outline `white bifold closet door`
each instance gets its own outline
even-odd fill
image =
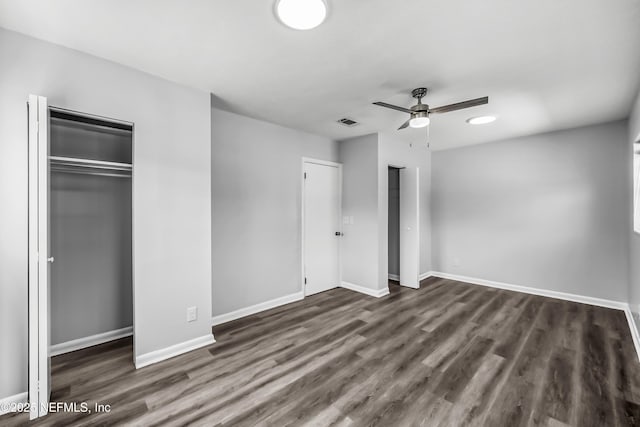
[[[420,204],[419,191],[419,168],[412,168],[408,167],[399,170],[400,182],[400,285],[418,289],[419,287],[420,234],[419,208]]]
[[[321,164],[305,162],[304,167],[305,178],[304,183],[304,267],[305,295],[310,295],[338,287],[340,283],[339,260],[339,242],[341,234],[340,221],[341,210],[340,189],[341,171],[338,164]]]
[[[49,112],[46,97],[30,95],[28,101],[28,272],[29,350],[29,385],[28,389],[30,412],[30,418],[33,419],[47,414],[50,396],[50,363],[49,350],[50,320],[49,316],[50,296],[49,290],[50,276],[50,263],[54,261],[49,252],[49,128]]]

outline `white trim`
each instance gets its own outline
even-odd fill
[[[432,276],[453,280],[495,288],[508,290],[559,299],[597,306],[616,309],[625,310],[629,305],[624,302],[604,299],[543,289],[523,286],[465,276],[433,271]]]
[[[366,287],[348,282],[342,281],[341,283],[341,287],[367,295],[378,298],[388,295],[389,291],[388,286],[382,289],[376,290]]]
[[[38,163],[38,232],[39,269],[38,274],[38,332],[39,336],[38,353],[39,370],[38,395],[38,417],[47,415],[50,400],[51,384],[51,373],[50,360],[48,352],[50,341],[50,295],[51,289],[49,259],[52,263],[54,258],[50,258],[49,221],[49,208],[50,174],[48,158],[50,152],[49,135],[49,114],[46,97],[38,96],[38,107],[39,111],[38,118]],[[35,411],[30,411],[32,417]]]
[[[421,273],[419,276],[419,281],[421,281],[434,275],[432,271],[428,271],[424,273]]]
[[[391,280],[396,281],[400,281],[400,276],[396,274],[389,273],[388,275],[388,279]]]
[[[133,335],[133,326],[105,332],[86,337],[76,339],[50,346],[49,352],[50,356],[55,356],[66,353],[86,348]]]
[[[302,157],[302,162],[305,163],[311,163],[321,165],[334,167],[338,168],[342,168],[342,163],[318,159],[306,157]]]
[[[343,228],[342,225],[342,198],[343,176],[343,164],[336,162],[317,159],[306,157],[302,157],[301,166],[301,230],[301,248],[300,246],[301,256],[300,285],[302,290],[303,296],[306,296],[305,271],[305,212],[304,208],[305,198],[305,163],[310,163],[338,168],[338,177],[339,181],[338,190],[338,208],[339,210],[337,222],[339,230],[335,230],[340,232],[342,237]],[[341,283],[342,279],[342,239],[340,239],[338,246],[338,282]]]
[[[135,358],[135,367],[138,369],[194,350],[215,343],[215,340],[213,334],[209,334],[164,348],[140,355]]]
[[[12,406],[20,404],[22,405],[27,404],[28,392],[23,392],[4,398],[0,399],[0,416],[9,413],[14,412],[10,410]]]
[[[633,342],[636,352],[636,354],[640,362],[640,336],[634,317],[633,319],[632,309],[633,305],[629,304],[625,310],[624,309],[625,314],[629,327]]]
[[[221,324],[247,316],[297,301],[304,299],[304,295],[303,290],[295,293],[260,303],[244,308],[239,309],[225,314],[217,315],[212,317],[211,321],[212,327]]]

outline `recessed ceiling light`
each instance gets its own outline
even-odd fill
[[[327,3],[323,0],[276,0],[275,9],[276,14],[282,23],[291,28],[299,30],[308,30],[316,27],[322,23],[325,19],[327,14]]]
[[[479,116],[477,117],[473,117],[466,120],[467,123],[475,125],[486,124],[490,123],[496,120],[496,116]]]

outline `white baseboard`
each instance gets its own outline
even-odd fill
[[[110,341],[133,335],[133,326],[106,332],[69,341],[53,345],[50,346],[50,356],[54,356],[105,343]]]
[[[400,276],[396,274],[389,273],[388,276],[388,278],[389,280],[398,281],[400,280]]]
[[[341,287],[354,291],[358,292],[374,297],[379,298],[388,295],[389,291],[388,286],[382,289],[376,290],[365,287],[348,282],[341,282]]]
[[[581,303],[609,308],[624,310],[628,308],[628,304],[624,302],[604,299],[567,293],[556,291],[529,287],[488,280],[453,274],[434,271],[431,275],[437,277],[490,287],[508,290],[559,299]]]
[[[629,305],[624,311],[626,316],[630,331],[633,341],[637,356],[640,362],[640,335],[638,331],[637,325],[633,316],[632,311],[632,305]]]
[[[23,392],[4,398],[0,399],[0,415],[3,415],[12,412],[12,406],[14,405],[27,403],[28,392]]]
[[[419,281],[421,281],[429,277],[433,276],[433,272],[431,271],[427,271],[429,272],[421,273],[419,276]]]
[[[180,355],[211,344],[216,343],[213,334],[208,334],[203,336],[174,345],[161,349],[146,353],[135,358],[135,365],[137,369]]]
[[[304,299],[303,291],[288,295],[240,309],[221,315],[213,316],[211,320],[212,326],[214,326],[264,311],[283,305]]]

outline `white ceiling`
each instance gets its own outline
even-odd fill
[[[640,82],[640,3],[636,0],[436,0],[330,0],[328,21],[314,30],[301,32],[286,28],[273,17],[273,0],[0,0],[0,26],[102,57],[187,85],[212,92],[227,109],[276,123],[339,139],[377,131],[394,131],[407,117],[402,113],[371,105],[374,100],[409,106],[413,101],[408,92],[414,87],[425,86],[431,89],[424,102],[436,106],[487,95],[491,98],[489,105],[432,117],[431,134],[432,148],[439,149],[612,120],[627,117]],[[469,126],[463,120],[481,114],[496,114],[500,119],[491,125]],[[407,129],[397,133],[414,142],[423,141],[425,130]],[[362,123],[352,129],[334,122],[345,115]]]

